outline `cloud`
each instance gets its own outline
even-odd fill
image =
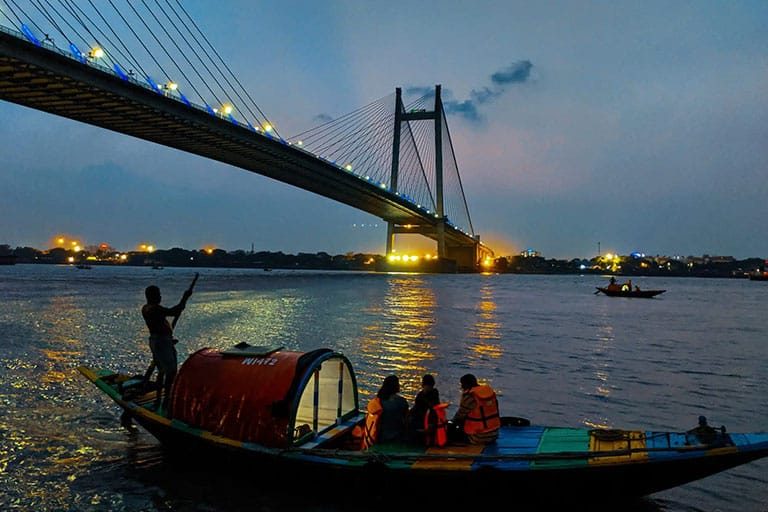
[[[315,121],[321,123],[325,123],[329,122],[333,120],[333,117],[325,113],[321,113],[314,116],[313,121]]]
[[[491,77],[492,82],[499,85],[510,83],[521,83],[525,82],[529,79],[531,69],[533,66],[531,62],[527,60],[523,60],[514,63],[502,70],[495,72]]]
[[[481,119],[475,103],[471,100],[465,100],[460,102],[455,100],[443,101],[444,111],[449,114],[458,114],[469,120],[478,121]]]
[[[533,64],[527,60],[522,60],[513,63],[493,73],[490,77],[490,84],[471,90],[469,99],[459,100],[453,99],[450,90],[443,89],[443,105],[446,113],[459,115],[471,121],[479,122],[482,117],[479,111],[478,106],[490,103],[505,93],[508,85],[524,83],[529,80]],[[422,97],[434,95],[434,89],[430,87],[418,86],[410,86],[405,89],[406,95]]]
[[[426,86],[410,86],[405,88],[406,94],[410,96],[415,96],[420,98],[423,97],[428,97],[434,95],[434,88]]]

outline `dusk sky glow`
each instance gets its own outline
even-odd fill
[[[549,258],[593,257],[600,243],[603,252],[768,257],[768,8],[768,2],[366,2],[184,1],[186,8],[283,136],[296,134],[376,100],[401,87],[406,95],[442,84],[451,134],[475,231],[501,256],[531,247]],[[48,248],[53,235],[65,233],[89,245],[105,242],[124,251],[149,242],[162,249],[215,247],[293,252],[384,252],[386,223],[365,213],[268,178],[197,156],[0,101],[0,244]]]

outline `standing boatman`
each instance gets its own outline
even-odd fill
[[[181,301],[175,306],[168,308],[161,305],[161,293],[159,287],[151,285],[144,290],[147,302],[142,308],[141,312],[149,331],[149,342],[153,358],[153,364],[157,366],[158,371],[157,386],[157,395],[155,403],[156,410],[163,409],[167,412],[172,384],[177,372],[177,353],[175,347],[176,341],[173,337],[173,328],[185,307],[188,300],[192,294],[194,285],[198,277],[197,273],[190,286],[183,294]],[[173,324],[168,322],[167,317],[174,317]]]

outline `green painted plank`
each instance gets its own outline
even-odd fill
[[[589,431],[584,429],[562,428],[547,427],[542,435],[537,452],[539,454],[549,454],[581,452],[589,452]],[[584,458],[561,460],[548,460],[534,461],[532,466],[540,468],[556,468],[580,466],[584,466],[588,464],[588,458]]]

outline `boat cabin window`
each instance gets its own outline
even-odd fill
[[[341,358],[332,358],[324,361],[314,371],[303,390],[296,413],[294,433],[294,440],[304,436],[310,432],[318,434],[334,426],[346,415],[355,411],[355,393],[352,376],[349,368]]]

